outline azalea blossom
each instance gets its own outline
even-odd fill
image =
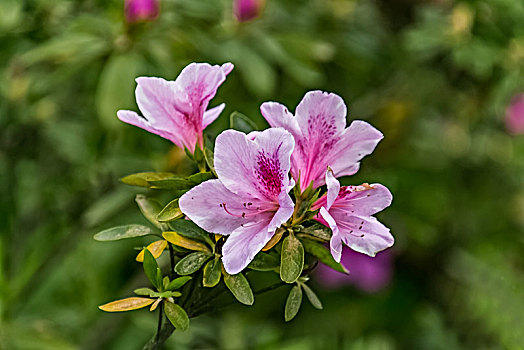
[[[524,93],[516,96],[512,99],[511,104],[507,107],[506,112],[506,127],[509,132],[514,135],[524,134]]]
[[[129,23],[133,23],[137,22],[154,20],[158,16],[159,8],[159,4],[158,0],[126,0],[125,2],[124,9],[126,21]]]
[[[327,288],[339,288],[348,285],[353,285],[364,292],[371,293],[379,292],[390,284],[393,276],[393,255],[390,250],[383,251],[372,257],[356,252],[345,246],[344,245],[342,255],[341,264],[350,271],[349,275],[337,271],[321,263],[315,271],[315,276],[322,285]]]
[[[346,186],[341,188],[339,182],[335,177],[332,170],[328,170],[326,174],[326,180],[328,192],[314,203],[312,210],[320,210],[314,219],[331,228],[333,233],[330,242],[331,253],[336,261],[340,263],[343,243],[355,251],[371,256],[393,245],[394,239],[389,229],[372,216],[390,205],[392,201],[392,196],[390,192],[385,186],[378,184],[365,184],[358,186]]]
[[[313,187],[319,187],[325,183],[324,175],[328,166],[332,169],[336,177],[351,175],[357,172],[359,168],[359,161],[365,156],[372,153],[378,143],[383,137],[382,133],[366,122],[358,120],[352,122],[350,126],[345,129],[347,109],[341,97],[335,94],[318,91],[309,91],[304,97],[297,107],[294,117],[284,105],[274,102],[267,102],[262,104],[261,109],[262,114],[272,127],[281,127],[289,131],[295,138],[296,146],[292,158],[291,173],[295,179],[300,179],[300,187],[303,192],[313,180]]]
[[[290,159],[295,143],[291,134],[280,128],[271,128],[250,137],[238,131],[228,130],[220,134],[215,141],[214,166],[219,179],[206,181],[187,192],[179,200],[180,209],[188,218],[207,231],[229,236],[222,248],[222,258],[225,270],[232,275],[242,271],[271,238],[277,229],[291,217],[294,209],[294,204],[288,193],[294,187],[294,181],[289,178]]]
[[[193,152],[196,146],[203,148],[203,130],[218,117],[224,108],[225,104],[207,110],[208,104],[233,68],[233,64],[229,63],[213,66],[206,63],[192,63],[185,67],[175,81],[167,81],[161,78],[153,77],[137,77],[136,99],[138,105],[143,114],[143,117],[132,111],[120,110],[117,114],[119,119],[127,123],[137,126],[171,141],[181,148],[186,148]]]

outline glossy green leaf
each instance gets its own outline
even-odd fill
[[[148,188],[153,187],[149,181],[161,180],[167,178],[174,176],[174,174],[166,172],[143,172],[141,173],[131,174],[120,179],[120,181],[128,185],[140,187],[144,187]]]
[[[184,215],[181,211],[178,204],[178,199],[175,199],[167,204],[160,212],[157,216],[157,220],[160,222],[167,222],[175,220],[180,218]]]
[[[213,287],[217,285],[220,281],[222,273],[221,274],[222,264],[218,255],[212,260],[208,261],[204,267],[203,272],[203,287]]]
[[[180,275],[188,275],[193,273],[199,270],[202,266],[212,255],[208,253],[200,252],[196,252],[188,255],[179,261],[176,265],[174,269]]]
[[[254,297],[253,292],[246,277],[241,273],[235,275],[231,275],[224,271],[224,282],[228,288],[239,302],[246,305],[252,305],[254,302]]]
[[[193,187],[205,181],[209,180],[213,178],[213,176],[211,172],[202,172],[189,176],[188,179]]]
[[[150,297],[154,296],[156,292],[153,290],[149,288],[139,288],[134,290],[134,293],[141,296],[150,296]]]
[[[212,173],[216,176],[217,176],[214,166],[214,152],[210,149],[206,147],[204,150],[204,152],[205,160]]]
[[[184,285],[190,280],[193,278],[190,276],[184,276],[182,277],[177,278],[170,282],[166,288],[166,290],[175,290],[180,288]]]
[[[285,322],[292,320],[297,314],[301,306],[302,300],[302,289],[296,284],[291,290],[288,296],[285,307]]]
[[[281,256],[280,275],[282,280],[287,283],[294,283],[300,276],[302,272],[304,264],[304,249],[300,241],[292,234],[291,234],[285,238],[283,242],[281,252]]]
[[[153,180],[149,181],[151,188],[157,189],[168,190],[187,190],[191,188],[192,184],[187,178],[179,176],[171,176],[171,177],[158,180]]]
[[[173,221],[168,224],[171,230],[183,236],[201,241],[206,242],[211,245],[213,245],[213,243],[209,237],[209,233],[204,230],[198,226],[193,222],[188,220],[184,220],[180,219],[180,220]]]
[[[258,130],[258,128],[256,124],[246,116],[243,114],[239,112],[235,111],[230,116],[230,128],[236,130],[241,131],[245,133],[248,133],[252,131]]]
[[[326,247],[320,243],[306,239],[303,239],[302,242],[306,252],[314,256],[321,262],[335,270],[349,275],[349,271],[341,264],[336,262],[333,258],[330,251]]]
[[[157,288],[159,287],[158,283],[157,282],[157,273],[158,265],[155,258],[153,256],[150,251],[146,249],[144,252],[143,268],[146,275],[152,284]]]
[[[300,283],[301,286],[304,290],[308,299],[312,305],[314,307],[317,309],[323,309],[322,303],[314,291],[308,286],[304,283]]]
[[[164,309],[166,314],[168,318],[175,328],[184,331],[188,329],[190,321],[188,316],[184,309],[178,305],[165,300],[164,305]]]
[[[259,252],[254,258],[248,266],[248,268],[259,271],[270,271],[275,269],[279,267],[280,263],[280,259],[276,256],[263,252]]]
[[[148,235],[153,234],[151,228],[141,225],[126,225],[124,226],[120,226],[108,229],[95,234],[93,238],[98,241],[112,241],[124,239],[144,236]]]
[[[148,198],[143,195],[137,195],[135,200],[144,216],[149,221],[157,227],[162,230],[164,226],[157,220],[157,216],[160,212],[162,210],[162,206],[155,200]]]

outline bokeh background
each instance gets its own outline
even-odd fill
[[[373,266],[352,254],[345,264],[356,273],[351,280],[315,277],[312,285],[324,302],[324,311],[315,310],[306,301],[294,322],[283,323],[284,288],[258,298],[253,308],[238,306],[193,320],[190,331],[173,335],[166,349],[524,349],[524,134],[514,121],[524,117],[524,107],[518,108],[519,94],[524,92],[524,2],[515,0],[441,1],[393,0],[269,0],[257,11],[258,19],[234,18],[231,0],[161,0],[157,16],[126,19],[123,0],[1,0],[0,11],[0,349],[139,349],[154,332],[157,318],[146,310],[111,315],[96,309],[102,303],[130,295],[133,288],[146,284],[134,248],[148,241],[94,242],[93,233],[118,224],[145,223],[133,201],[136,190],[118,182],[118,178],[141,170],[191,172],[182,152],[165,140],[116,120],[116,109],[137,109],[134,100],[135,76],[148,75],[174,79],[188,62],[235,63],[235,67],[211,104],[227,102],[225,113],[207,130],[212,137],[228,127],[228,115],[236,109],[250,117],[261,129],[267,126],[258,109],[262,101],[277,100],[294,109],[307,90],[320,89],[340,94],[349,106],[349,119],[366,119],[386,134],[374,154],[364,159],[360,172],[343,183],[381,182],[394,192],[394,204],[378,216],[395,234],[397,244]]]

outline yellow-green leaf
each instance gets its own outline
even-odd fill
[[[196,251],[200,251],[210,253],[211,251],[205,244],[195,241],[180,235],[175,232],[168,231],[163,233],[163,237],[169,242],[177,246]]]
[[[190,321],[187,314],[183,308],[176,304],[166,301],[164,305],[165,312],[168,318],[175,327],[176,328],[182,331],[188,330]]]
[[[142,308],[147,306],[153,303],[155,299],[136,297],[132,297],[118,300],[99,306],[100,309],[107,312],[118,312],[134,310]]]
[[[141,262],[143,262],[144,258],[144,250],[147,249],[149,250],[155,259],[159,257],[165,249],[167,246],[167,241],[165,240],[159,240],[150,244],[137,255],[136,260],[136,261]]]
[[[285,228],[279,227],[281,228],[277,229],[275,233],[268,242],[262,249],[262,251],[267,251],[271,249],[273,247],[279,242],[286,230]]]
[[[157,220],[157,216],[160,212],[162,210],[162,206],[157,201],[140,194],[136,196],[135,200],[145,218],[153,224],[163,231],[164,225]]]
[[[296,281],[300,276],[302,272],[304,263],[304,248],[300,241],[291,233],[289,236],[285,238],[282,245],[281,256],[280,274],[282,281],[288,283],[292,283]]]
[[[175,199],[167,204],[161,211],[157,216],[157,220],[161,222],[167,222],[180,218],[184,215],[181,211],[178,204],[178,199]]]
[[[111,241],[129,238],[139,237],[153,234],[152,230],[148,227],[141,225],[125,225],[111,228],[100,232],[94,235],[94,239],[98,241]]]
[[[174,176],[174,174],[166,172],[143,172],[141,173],[131,174],[120,179],[120,181],[128,185],[142,187],[152,187],[149,181],[162,180]]]
[[[224,281],[227,287],[232,293],[239,302],[246,305],[253,305],[254,301],[254,297],[253,292],[246,277],[241,273],[234,275],[228,274],[225,270],[223,271],[224,277]]]

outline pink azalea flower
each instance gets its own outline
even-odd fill
[[[524,94],[520,94],[513,98],[511,103],[506,110],[506,127],[509,132],[510,133],[515,135],[524,134]]]
[[[225,131],[216,138],[214,164],[218,179],[206,181],[187,192],[179,200],[180,209],[188,218],[207,231],[224,235],[229,235],[222,249],[224,269],[232,275],[242,271],[271,238],[277,229],[291,217],[294,209],[294,204],[288,193],[294,187],[294,181],[289,178],[290,159],[294,146],[293,136],[283,129],[271,128],[257,134],[253,141],[243,133],[232,130]]]
[[[391,282],[393,271],[393,255],[389,250],[378,253],[374,258],[368,256],[354,251],[344,246],[341,263],[350,271],[349,275],[337,271],[321,263],[315,271],[315,275],[318,281],[324,286],[330,288],[335,288],[342,287],[346,285],[352,285],[361,290],[370,293],[377,292],[387,287]]]
[[[254,19],[258,17],[261,13],[264,6],[264,0],[233,0],[233,13],[236,19],[240,22],[246,22]]]
[[[372,216],[390,205],[392,201],[392,196],[390,192],[385,186],[378,184],[340,187],[340,183],[335,177],[332,171],[328,170],[326,177],[328,192],[314,203],[312,210],[321,209],[314,219],[331,228],[333,233],[330,243],[331,253],[336,261],[340,263],[343,243],[355,251],[371,256],[393,245],[394,239],[389,229]]]
[[[203,148],[203,130],[218,117],[224,108],[225,104],[206,110],[210,101],[215,95],[218,88],[225,80],[227,75],[233,68],[233,64],[227,63],[220,66],[216,65],[212,66],[206,63],[192,63],[185,67],[175,81],[167,81],[161,78],[151,77],[137,77],[136,99],[138,105],[144,116],[143,117],[132,111],[120,110],[117,114],[119,119],[127,123],[137,126],[171,141],[181,148],[185,147],[194,152],[196,145]]]
[[[159,5],[158,0],[126,0],[124,7],[125,17],[127,22],[131,23],[154,20],[157,16],[159,11]]]
[[[351,175],[357,172],[359,168],[359,161],[365,156],[372,153],[378,143],[383,137],[382,133],[364,121],[353,121],[349,127],[345,129],[346,121],[346,107],[342,98],[335,94],[318,91],[309,91],[304,97],[297,107],[294,117],[285,106],[275,102],[267,102],[262,104],[261,109],[262,114],[272,127],[281,127],[291,132],[295,138],[296,144],[295,150],[292,156],[292,164],[291,173],[295,179],[300,178],[300,187],[303,192],[313,180],[314,188],[325,184],[324,176],[328,166],[332,169],[336,177]]]

